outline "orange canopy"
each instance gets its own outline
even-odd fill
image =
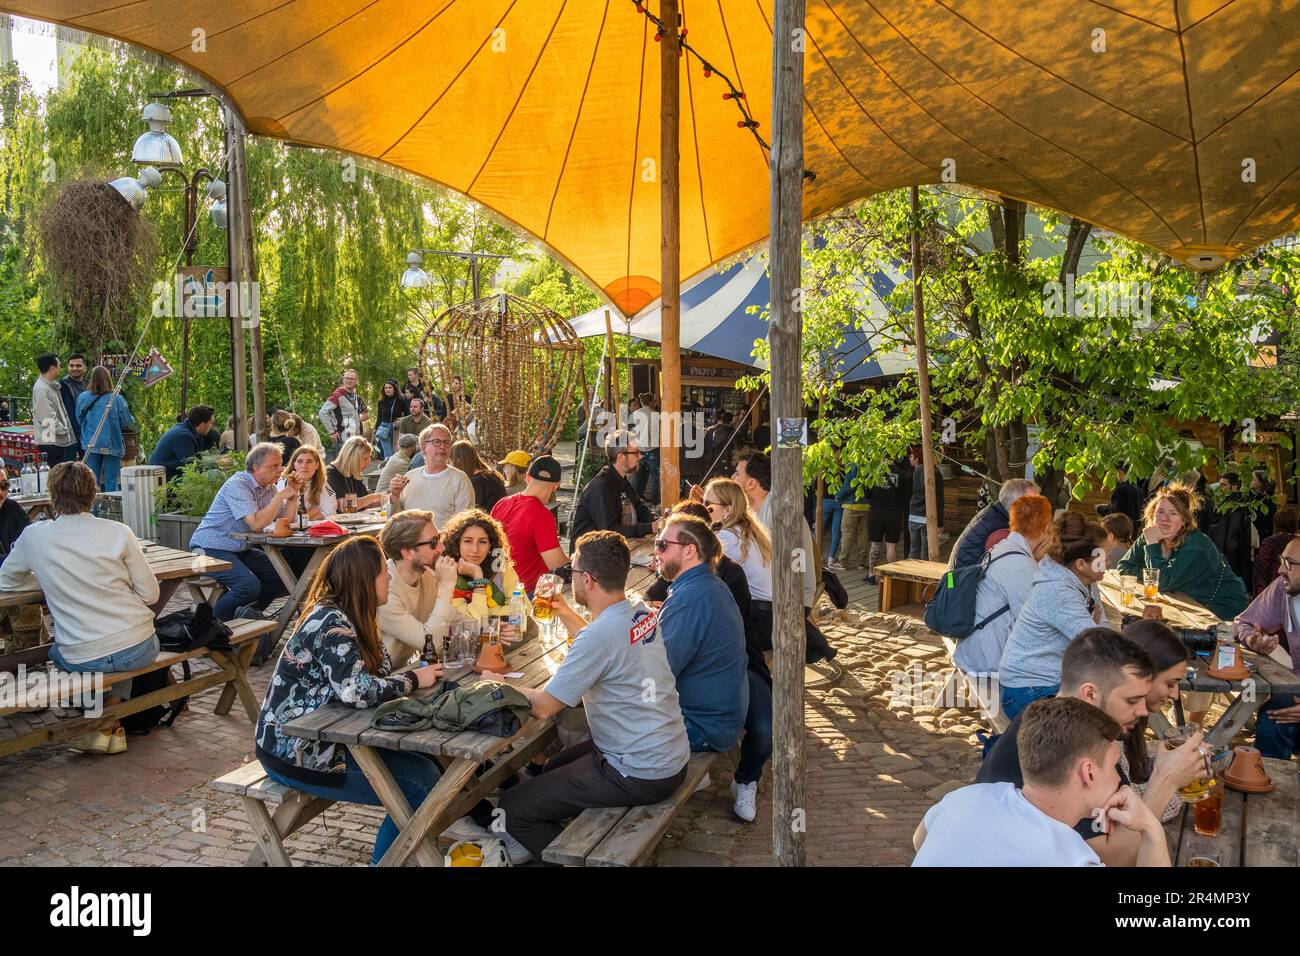
[[[1300,220],[1300,0],[1127,0],[1030,4],[994,0],[808,0],[806,50],[806,167],[817,174],[804,193],[804,217],[812,218],[879,190],[951,180],[1054,208],[1125,234],[1203,269],[1295,228]],[[0,8],[125,40],[181,61],[223,90],[253,133],[354,153],[392,164],[468,195],[536,237],[600,289],[624,313],[633,314],[659,295],[658,44],[631,0],[26,0],[0,0]],[[719,78],[705,78],[698,62],[684,58],[681,82],[681,267],[687,277],[766,238],[768,230],[768,167]],[[689,43],[740,86],[765,138],[770,134],[770,0],[682,0]]]

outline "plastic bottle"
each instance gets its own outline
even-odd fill
[[[26,455],[24,458],[24,463],[20,473],[20,483],[21,493],[25,496],[37,494],[37,471],[33,464],[33,455]]]
[[[39,456],[39,464],[37,470],[37,493],[44,493],[48,486],[48,478],[49,470],[47,454],[41,453]]]
[[[509,622],[522,635],[525,626],[527,615],[527,601],[521,584],[517,585],[513,592],[509,606]]]

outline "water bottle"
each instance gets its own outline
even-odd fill
[[[33,465],[33,456],[28,455],[24,457],[24,463],[20,473],[20,483],[21,493],[25,496],[33,495],[37,494],[37,484],[38,478],[36,469]]]
[[[523,635],[527,616],[527,604],[522,585],[518,585],[514,590],[509,605],[509,623],[518,630],[519,635]]]
[[[39,463],[36,476],[37,494],[43,493],[48,486],[48,478],[49,468],[47,462],[48,460],[46,452],[39,455]]]

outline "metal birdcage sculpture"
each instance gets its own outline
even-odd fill
[[[561,315],[525,298],[502,293],[447,309],[429,324],[419,346],[419,363],[449,392],[453,376],[461,376],[471,403],[476,445],[496,462],[516,448],[533,455],[552,451],[567,420],[582,358],[582,345],[572,327]]]

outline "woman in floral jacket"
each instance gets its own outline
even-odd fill
[[[307,740],[283,733],[283,726],[334,700],[363,710],[436,683],[442,675],[442,665],[428,665],[395,676],[379,636],[377,610],[388,598],[389,576],[378,540],[371,536],[357,536],[336,547],[323,562],[304,602],[305,609],[286,645],[267,690],[256,728],[256,752],[270,778],[303,792],[329,799],[378,806],[382,803],[346,748],[328,742]],[[380,749],[379,753],[412,807],[418,807],[439,780],[441,770],[433,760],[420,754]],[[397,836],[396,824],[386,817],[377,835],[371,863],[377,863]]]

